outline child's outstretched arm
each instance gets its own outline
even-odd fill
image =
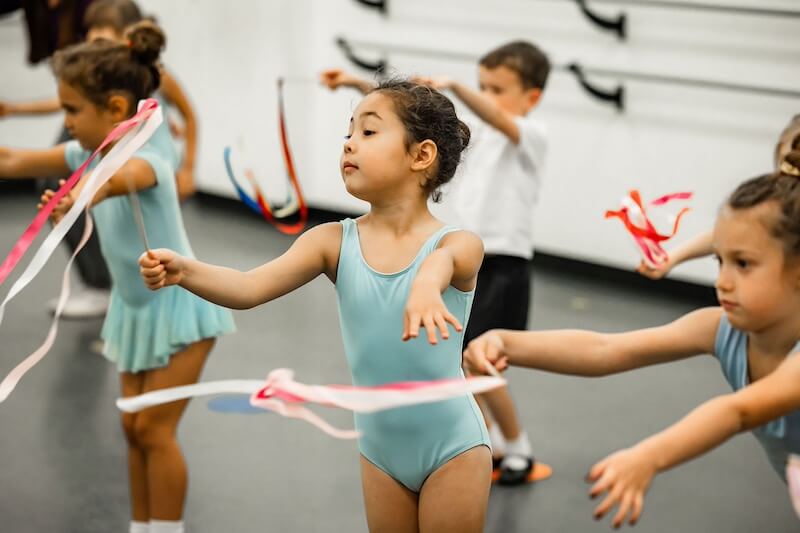
[[[455,80],[445,77],[436,78],[414,77],[415,81],[430,86],[439,90],[450,90],[474,113],[482,120],[508,137],[511,142],[517,145],[520,141],[520,130],[515,120],[515,116],[499,107],[494,101],[471,88]]]
[[[331,280],[335,280],[342,229],[339,223],[329,223],[314,227],[299,237],[287,252],[272,261],[246,272],[209,264],[190,258],[183,257],[171,250],[161,249],[146,251],[140,258],[141,273],[147,286],[153,290],[176,284],[213,303],[235,309],[248,309],[275,299],[294,290],[325,272]]]
[[[100,187],[88,205],[93,206],[110,197],[119,196],[146,189],[157,185],[156,175],[152,167],[144,159],[134,158],[128,161]],[[51,218],[54,223],[58,223],[71,208],[86,184],[86,179],[81,179],[75,187],[61,200],[56,208],[51,214]],[[48,189],[41,195],[39,207],[47,203],[55,195],[54,191]],[[65,181],[61,180],[61,185]]]
[[[637,271],[646,277],[653,279],[660,279],[665,276],[674,268],[685,261],[713,254],[712,243],[713,232],[710,230],[696,236],[677,247],[669,253],[668,259],[666,263],[655,268],[642,261]]]
[[[194,180],[194,168],[196,156],[197,138],[197,120],[192,106],[185,92],[175,79],[167,71],[162,71],[161,90],[166,100],[176,106],[182,117],[184,125],[185,151],[181,166],[176,172],[179,196],[182,200],[192,195],[195,189]]]
[[[365,79],[356,76],[340,69],[329,69],[320,73],[320,83],[333,91],[341,87],[347,87],[357,89],[363,94],[367,94],[375,88],[375,83]]]
[[[70,172],[65,159],[65,147],[64,144],[41,150],[14,149],[0,146],[0,178],[5,179],[40,177],[45,177],[55,175],[64,175]]]
[[[55,113],[61,111],[60,99],[57,96],[52,98],[28,102],[13,102],[0,101],[0,118],[5,118],[16,115],[39,115]]]
[[[403,341],[418,337],[420,327],[425,327],[430,344],[437,344],[437,328],[443,340],[449,338],[448,322],[459,332],[464,328],[457,319],[449,312],[442,298],[442,293],[451,285],[460,290],[467,291],[475,288],[478,271],[483,259],[483,243],[477,235],[464,231],[457,231],[446,235],[440,242],[438,248],[427,257],[417,273],[410,291],[404,315]]]
[[[508,365],[523,366],[556,373],[586,376],[603,376],[642,367],[676,360],[700,354],[713,352],[716,332],[721,314],[721,308],[707,308],[690,313],[667,325],[623,333],[609,334],[578,330],[561,330],[536,332],[526,331],[492,330],[472,341],[464,352],[465,361],[470,371],[484,375],[488,364],[502,371]]]
[[[734,393],[714,398],[701,405],[676,424],[628,449],[617,452],[594,465],[588,476],[589,481],[595,482],[590,493],[593,498],[607,492],[605,500],[594,510],[595,517],[599,519],[618,504],[619,508],[612,522],[615,527],[620,527],[630,512],[629,524],[634,525],[641,515],[644,497],[652,480],[655,475],[710,451],[738,433],[750,430],[800,408],[800,356],[792,354],[772,374]]]

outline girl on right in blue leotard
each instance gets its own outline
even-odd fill
[[[341,172],[347,192],[371,204],[369,213],[357,219],[320,225],[306,232],[280,258],[247,272],[209,265],[166,249],[154,250],[140,259],[144,279],[152,290],[177,284],[214,303],[233,308],[250,308],[287,294],[324,273],[336,286],[344,345],[355,385],[369,386],[398,381],[463,378],[461,367],[461,345],[484,249],[477,235],[446,226],[428,211],[428,198],[438,199],[438,188],[452,178],[469,138],[469,129],[457,118],[453,104],[437,90],[407,82],[386,82],[369,92],[354,111],[341,158]],[[491,457],[486,427],[472,395],[441,402],[356,416],[356,426],[362,433],[360,440],[363,491],[368,525],[371,532],[413,532],[424,531],[470,533],[482,531],[490,487]]]
[[[712,237],[712,246],[721,268],[715,285],[720,306],[698,310],[664,326],[616,334],[605,334],[574,330],[527,332],[493,330],[471,342],[464,354],[468,367],[477,373],[483,373],[488,363],[500,369],[512,364],[559,373],[589,376],[602,376],[703,354],[712,354],[719,360],[722,371],[735,393],[712,399],[666,430],[598,462],[590,471],[591,496],[607,495],[594,511],[598,519],[618,505],[618,510],[611,523],[618,528],[626,519],[633,525],[640,517],[645,495],[655,475],[713,449],[739,432],[751,431],[763,447],[774,468],[783,478],[789,453],[800,454],[800,356],[796,352],[800,351],[800,149],[787,154],[780,172],[755,178],[738,186],[720,211]]]

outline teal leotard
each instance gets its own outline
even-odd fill
[[[450,328],[450,338],[432,346],[424,335],[406,342],[402,342],[403,315],[409,291],[419,268],[426,257],[436,249],[442,237],[456,228],[444,227],[430,237],[409,266],[399,272],[388,274],[375,271],[367,264],[362,255],[356,222],[350,218],[342,221],[343,230],[336,282],[336,287],[344,345],[354,384],[360,386],[372,386],[393,382],[463,378],[461,349],[463,333]],[[473,396],[466,395],[459,398],[428,404],[393,409],[376,413],[355,415],[356,428],[362,433],[359,443],[360,452],[369,461],[412,491],[418,492],[429,475],[452,458],[476,446],[489,446],[488,433],[481,413]],[[444,302],[451,313],[466,327],[474,292],[465,292],[449,287],[443,294]]]

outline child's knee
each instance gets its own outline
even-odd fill
[[[136,425],[136,420],[139,414],[131,413],[122,413],[121,419],[121,423],[124,435],[129,445],[133,446],[137,444],[136,439],[135,429]]]
[[[169,445],[174,439],[174,428],[167,424],[159,417],[148,416],[146,411],[138,416],[135,421],[133,431],[134,439],[138,446],[146,450],[150,450]]]

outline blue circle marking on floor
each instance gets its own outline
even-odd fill
[[[260,414],[269,413],[269,411],[250,405],[250,397],[247,395],[226,395],[210,399],[207,403],[208,409],[212,411],[223,413],[254,414]]]

